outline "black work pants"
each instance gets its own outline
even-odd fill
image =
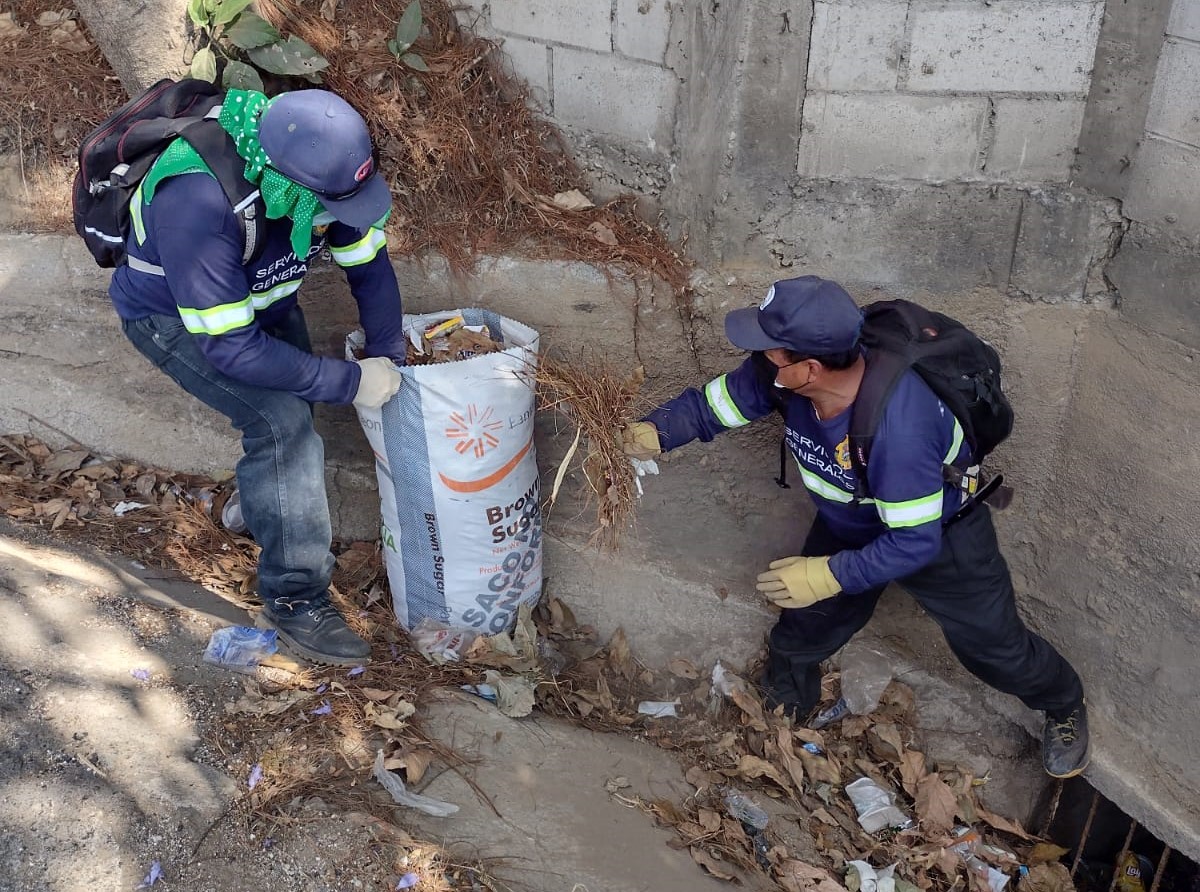
[[[1018,614],[1010,574],[999,549],[988,506],[983,504],[943,531],[942,550],[932,562],[913,574],[897,581],[940,626],[952,651],[967,669],[991,687],[1018,697],[1029,707],[1054,713],[1068,708],[1083,698],[1082,684],[1071,665],[1045,640],[1028,630]],[[804,716],[820,698],[820,663],[834,654],[868,622],[883,590],[883,586],[860,593],[838,595],[801,609],[785,609],[770,635],[766,683],[770,697]],[[818,516],[801,551],[804,556],[832,555],[848,547],[833,536]]]

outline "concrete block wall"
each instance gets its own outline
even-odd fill
[[[530,83],[535,96],[552,119],[568,133],[582,138],[603,137],[639,152],[666,158],[673,146],[679,79],[666,64],[675,0],[494,0],[472,3],[462,16],[471,22],[476,32],[500,41],[515,73]]]
[[[1160,229],[1165,233],[1200,245],[1200,0],[1176,0],[1172,7],[1151,96],[1142,143],[1135,158],[1126,209],[1129,216],[1142,223]]]
[[[1082,122],[1103,10],[1103,0],[999,0],[988,4],[967,0],[819,0],[815,3],[798,169],[801,176],[931,180],[978,179],[1007,182],[1067,182]]]

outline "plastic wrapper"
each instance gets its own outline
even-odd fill
[[[860,824],[867,833],[875,833],[889,827],[902,829],[911,826],[912,820],[895,806],[893,794],[886,790],[870,778],[863,777],[846,786],[845,791],[855,806]]]
[[[262,629],[238,626],[231,626],[216,630],[212,635],[203,655],[204,661],[221,667],[248,674],[254,674],[259,663],[263,659],[277,652],[277,632],[273,629]]]
[[[458,662],[478,637],[477,633],[469,629],[453,628],[427,617],[417,623],[410,633],[413,644],[423,656],[435,663]]]
[[[842,696],[851,712],[865,716],[875,710],[885,690],[893,677],[892,661],[874,645],[857,639],[852,641],[843,649],[840,659]]]

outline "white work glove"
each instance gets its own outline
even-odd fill
[[[391,360],[383,357],[371,357],[356,361],[361,371],[360,383],[353,400],[355,407],[361,409],[378,409],[396,394],[402,383],[402,376],[399,370]]]

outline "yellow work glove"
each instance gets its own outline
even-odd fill
[[[758,575],[756,589],[764,593],[768,599],[781,608],[802,608],[835,595],[841,591],[841,586],[829,567],[829,557],[789,557],[771,562],[768,571]]]
[[[640,421],[625,425],[621,431],[621,444],[624,454],[632,458],[643,460],[653,459],[662,453],[658,432],[655,426],[649,422]]]

